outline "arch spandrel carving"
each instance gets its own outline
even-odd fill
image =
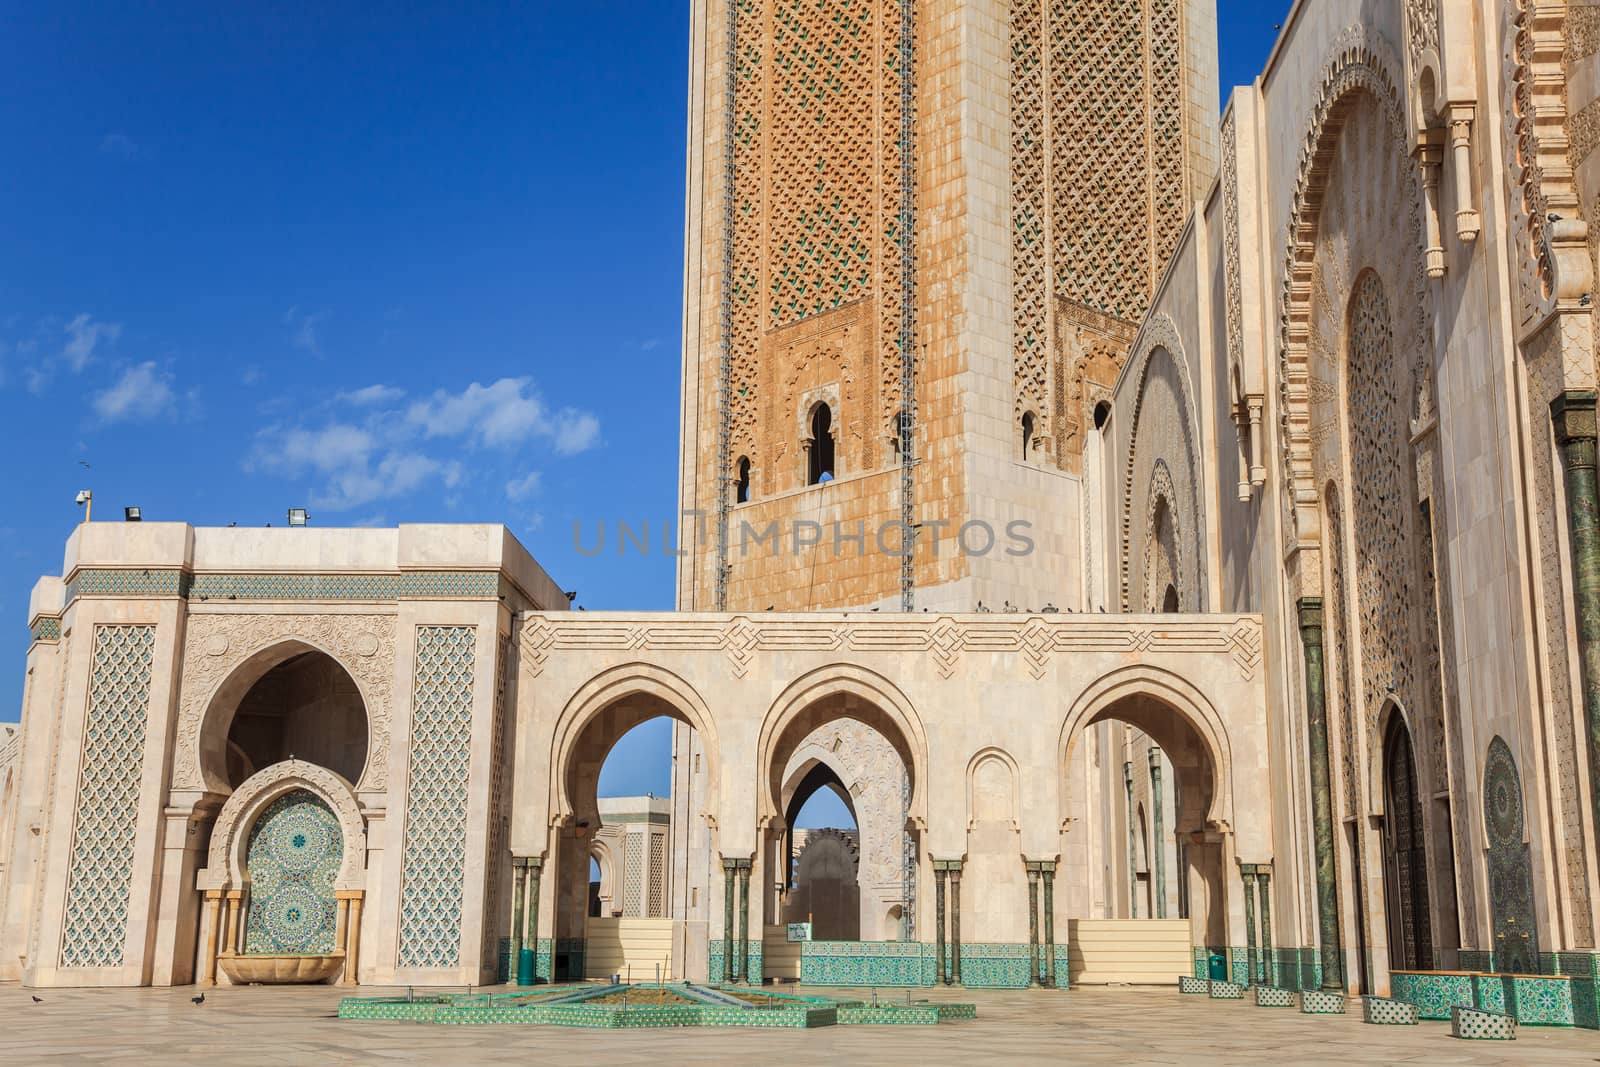
[[[1351,110],[1362,98],[1375,102],[1400,158],[1409,159],[1404,112],[1395,72],[1399,67],[1384,44],[1362,26],[1346,29],[1325,69],[1309,119],[1288,222],[1279,310],[1279,351],[1277,380],[1285,536],[1294,559],[1290,568],[1297,597],[1322,596],[1320,497],[1314,463],[1319,423],[1314,411],[1327,389],[1313,374],[1313,358],[1319,335],[1314,324],[1318,287],[1329,284],[1319,273],[1318,243],[1322,235],[1322,216],[1330,173]],[[1425,268],[1420,252],[1420,178],[1411,168],[1412,196],[1406,197],[1407,229],[1418,235],[1419,253],[1412,283],[1397,290],[1413,297],[1416,314],[1425,318],[1429,309]]]
[[[292,758],[263,769],[244,782],[224,804],[214,823],[207,866],[199,878],[199,889],[239,889],[249,884],[245,855],[250,831],[258,817],[278,798],[299,788],[309,791],[327,803],[340,824],[345,849],[334,887],[339,890],[365,889],[365,866],[366,844],[365,824],[352,784],[330,769]]]
[[[238,700],[267,670],[301,651],[321,651],[336,661],[354,680],[366,709],[369,735],[366,767],[358,787],[365,792],[387,789],[396,624],[394,615],[342,615],[196,614],[189,617],[184,642],[179,714],[172,780],[172,789],[228,793],[231,785],[206,766],[205,745],[211,731],[220,731],[224,739]],[[239,693],[222,691],[240,682]]]

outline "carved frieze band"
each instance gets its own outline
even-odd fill
[[[529,614],[521,630],[521,658],[529,675],[540,675],[552,655],[567,652],[714,652],[726,655],[735,678],[746,677],[756,653],[793,652],[880,653],[927,653],[941,678],[952,678],[964,654],[1020,654],[1032,678],[1043,679],[1055,657],[1074,653],[1181,654],[1231,657],[1244,680],[1251,680],[1261,665],[1262,641],[1260,621],[1247,617],[1229,617],[1207,622],[1113,622],[1109,617],[1039,616],[1015,620],[984,621],[941,615],[914,622],[845,619],[831,624],[733,616],[721,622],[653,622],[640,618],[612,621]]]

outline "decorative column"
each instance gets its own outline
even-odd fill
[[[1481,229],[1481,218],[1476,208],[1472,174],[1471,145],[1471,134],[1473,119],[1473,106],[1469,104],[1451,105],[1448,121],[1455,176],[1457,235],[1464,242],[1476,241]]]
[[[205,955],[202,967],[200,985],[213,987],[216,983],[216,962],[221,931],[222,914],[221,910],[222,894],[221,890],[206,890],[205,897],[208,930],[205,945]]]
[[[1425,269],[1428,277],[1436,279],[1444,277],[1446,270],[1439,215],[1439,190],[1442,165],[1442,147],[1435,143],[1424,142],[1418,146],[1417,152],[1420,164],[1425,206],[1424,215],[1425,227]]]
[[[962,946],[960,917],[961,899],[960,885],[963,861],[957,860],[951,862],[950,875],[952,898],[951,925],[952,981],[956,986],[962,984]]]
[[[1562,450],[1573,574],[1572,579],[1590,781],[1591,819],[1600,827],[1600,492],[1596,471],[1597,436],[1596,391],[1570,390],[1553,400],[1551,407],[1557,440]]]
[[[1255,902],[1256,864],[1239,864],[1244,893],[1246,936],[1247,941],[1246,976],[1245,985],[1254,985],[1256,980],[1257,942],[1255,920]]]
[[[1037,862],[1025,861],[1028,884],[1028,899],[1030,942],[1029,986],[1039,985],[1039,925],[1038,921],[1039,873]]]
[[[936,965],[935,984],[950,984],[946,966],[946,943],[945,938],[946,916],[946,883],[947,873],[945,861],[935,860],[934,864],[936,899]]]
[[[1277,969],[1272,940],[1270,902],[1270,886],[1271,864],[1258,864],[1256,868],[1260,896],[1262,949],[1263,955],[1263,981],[1272,986],[1277,986]]]
[[[1129,900],[1128,919],[1137,919],[1137,846],[1132,764],[1130,760],[1124,762],[1125,787],[1127,802],[1126,806],[1128,857]]]
[[[749,916],[749,887],[752,860],[740,860],[738,868],[740,897],[739,910],[739,948],[737,964],[740,979],[746,983],[750,982],[748,924]]]
[[[1055,964],[1054,911],[1053,882],[1056,866],[1056,861],[1045,861],[1040,865],[1043,884],[1045,975],[1045,986],[1049,988],[1057,988]]]
[[[539,947],[539,914],[541,881],[543,858],[537,856],[526,859],[526,870],[528,885],[526,896],[528,918],[523,952],[528,974],[528,985],[536,984],[539,979],[537,968],[537,955]],[[554,946],[552,941],[552,973],[549,977],[553,980]],[[521,979],[523,962],[519,960],[519,983]]]
[[[731,983],[733,979],[733,944],[736,864],[735,860],[724,858],[722,862],[724,874],[725,903],[724,914],[723,949],[722,982]]]
[[[512,861],[513,895],[512,908],[510,953],[508,967],[508,981],[514,984],[522,984],[520,975],[525,917],[524,905],[525,875],[525,859],[513,856]]]
[[[1153,853],[1155,918],[1165,919],[1167,915],[1164,851],[1165,836],[1162,791],[1161,749],[1152,747],[1149,752],[1153,817],[1152,849]]]
[[[343,890],[336,893],[344,926],[338,937],[338,943],[345,955],[343,975],[339,984],[349,986],[359,985],[358,973],[361,913],[364,894],[364,890]]]
[[[1336,883],[1324,674],[1323,605],[1321,598],[1306,597],[1298,602],[1298,612],[1304,661],[1318,906],[1319,936],[1322,976],[1321,987],[1324,991],[1341,992],[1344,985]]]
[[[1264,398],[1258,395],[1252,395],[1247,400],[1247,407],[1250,429],[1250,479],[1253,486],[1264,486],[1266,474],[1263,457],[1262,429]]]
[[[234,889],[226,891],[227,909],[226,937],[223,954],[234,955],[238,953],[240,936],[239,927],[244,891]]]

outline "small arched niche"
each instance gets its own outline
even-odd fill
[[[243,695],[229,725],[226,750],[226,771],[230,787],[237,788],[259,770],[293,758],[323,766],[350,782],[359,782],[368,758],[369,735],[366,708],[354,679],[328,654],[311,649],[294,655],[267,671]]]

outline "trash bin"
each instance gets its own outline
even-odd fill
[[[1220,981],[1228,981],[1228,974],[1226,961],[1224,955],[1212,953],[1209,957],[1209,979]]]
[[[517,984],[524,987],[533,985],[535,980],[535,950],[523,947],[520,951],[517,963]]]

